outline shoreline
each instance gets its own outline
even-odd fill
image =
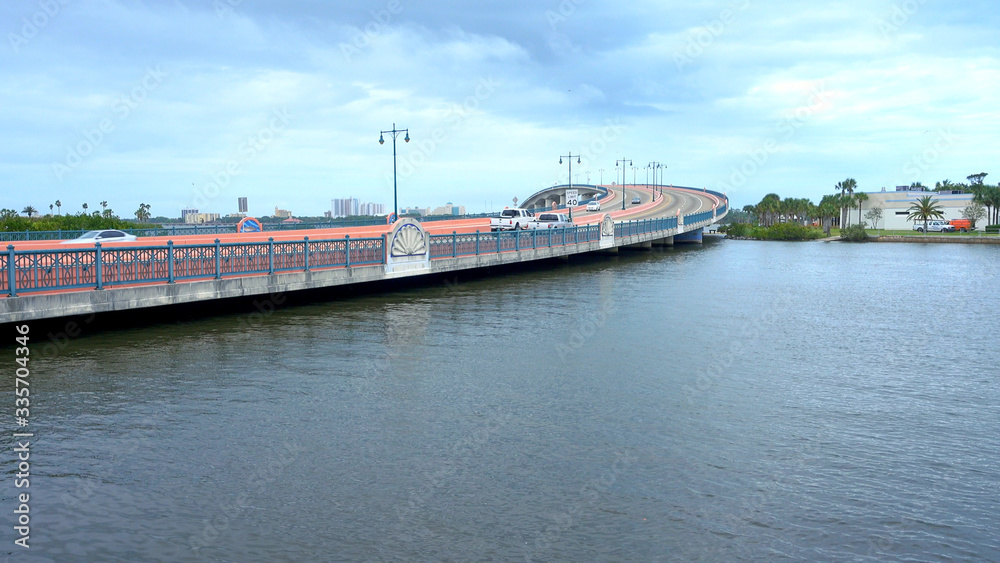
[[[984,237],[962,236],[958,237],[948,236],[931,236],[886,235],[870,237],[870,242],[895,243],[946,243],[969,244],[1000,244],[1000,237]]]
[[[932,236],[885,235],[877,236],[872,234],[867,242],[896,243],[943,243],[966,244],[987,244],[1000,245],[1000,237],[960,237]],[[731,237],[727,235],[721,237],[727,240],[744,240],[768,242],[846,242],[838,236],[826,237],[819,239],[788,241],[782,241],[740,237]]]

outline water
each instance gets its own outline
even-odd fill
[[[655,560],[659,561],[806,560],[1000,560],[1000,418],[996,352],[1000,310],[996,289],[1000,249],[993,246],[805,243],[797,244],[727,241],[698,247],[621,255],[475,281],[459,275],[438,286],[286,309],[265,316],[241,314],[75,339],[56,355],[38,355],[32,365],[31,550],[14,546],[9,524],[3,549],[14,560],[244,561],[253,560]],[[4,520],[12,523],[14,454],[4,445]]]

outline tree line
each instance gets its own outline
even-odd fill
[[[26,206],[19,215],[14,209],[0,209],[0,232],[23,231],[66,231],[108,229],[121,229],[154,228],[160,225],[146,223],[150,218],[149,205],[142,203],[136,213],[136,220],[128,220],[120,218],[108,207],[106,201],[101,201],[102,210],[88,213],[88,204],[84,203],[81,211],[75,214],[48,214],[40,216],[33,206]],[[50,206],[50,210],[57,208],[61,209],[61,202],[57,201]]]
[[[61,210],[62,204],[61,200],[58,200],[48,205],[50,211],[47,215],[40,217],[40,212],[33,205],[27,205],[19,212],[29,219],[35,218],[54,217],[63,217]],[[108,205],[108,201],[104,200],[100,202],[102,211],[93,211],[90,216],[109,220],[116,219],[120,219]],[[139,208],[134,213],[137,222],[143,222],[148,221],[151,217],[150,213],[151,205],[140,202]],[[18,217],[18,213],[13,209],[0,209],[0,219],[9,219]],[[89,203],[82,203],[82,211],[74,215],[68,215],[68,217],[76,217],[88,215]]]
[[[807,198],[781,198],[778,194],[768,193],[757,205],[746,205],[741,209],[752,220],[762,227],[769,227],[781,222],[793,221],[805,226],[818,221],[828,237],[834,225],[845,228],[851,225],[852,221],[859,225],[871,224],[874,229],[883,217],[884,211],[879,205],[862,213],[862,204],[869,199],[868,194],[858,191],[857,180],[848,177],[834,186],[837,193],[825,195],[817,205]],[[918,182],[911,184],[910,188],[935,192],[955,191],[973,194],[972,202],[963,211],[963,217],[970,220],[975,228],[976,223],[985,220],[990,224],[1000,223],[1000,186],[985,184],[984,179],[988,174],[984,172],[967,176],[968,183],[953,183],[946,179],[937,183],[932,190]],[[909,209],[909,220],[925,220],[943,217],[942,208],[931,194],[923,197]],[[857,210],[857,220],[853,219],[853,210]]]

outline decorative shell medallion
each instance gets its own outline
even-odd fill
[[[603,236],[614,236],[614,223],[610,215],[605,215],[602,224],[601,231]]]
[[[391,247],[391,253],[393,257],[404,256],[421,255],[426,253],[426,247],[424,234],[418,227],[411,225],[403,225],[395,234]]]

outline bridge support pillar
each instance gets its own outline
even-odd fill
[[[652,242],[652,246],[657,247],[670,247],[674,246],[674,236],[669,236],[664,238],[651,241]]]
[[[628,250],[651,250],[652,246],[652,241],[646,241],[642,242],[635,243],[624,247],[622,247]]]
[[[694,230],[676,235],[673,237],[675,243],[703,244],[703,228],[699,228]]]
[[[608,248],[602,249],[599,252],[602,254],[612,254],[616,255],[619,254],[619,247],[615,246],[613,246]]]

